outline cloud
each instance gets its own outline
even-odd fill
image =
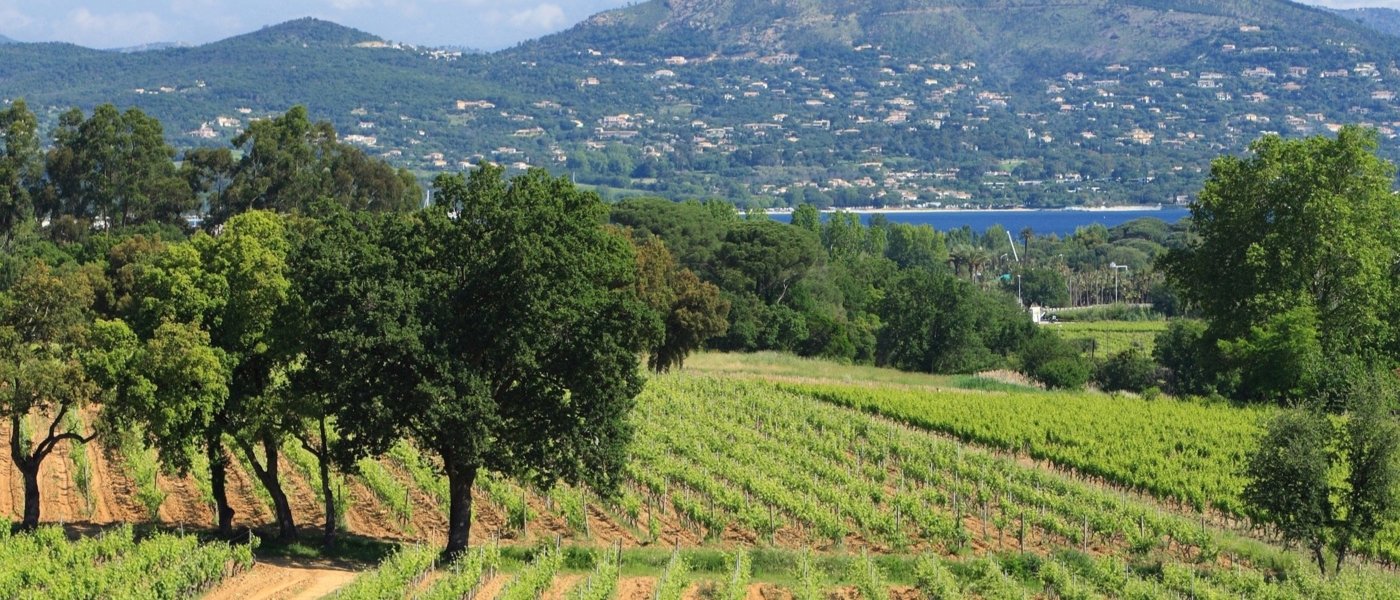
[[[375,4],[374,0],[325,0],[329,5],[337,10],[346,11],[361,9],[373,6]]]
[[[567,16],[560,6],[550,3],[544,3],[529,9],[514,12],[507,18],[507,22],[514,27],[528,31],[551,31],[567,25]]]
[[[163,40],[168,30],[163,20],[156,14],[149,12],[115,13],[101,14],[95,13],[83,6],[69,12],[56,34],[62,39],[93,47],[115,47],[148,43],[153,40]]]
[[[18,3],[7,0],[0,0],[0,34],[4,34],[12,36],[31,26],[33,20],[24,14],[16,5]]]

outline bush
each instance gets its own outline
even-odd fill
[[[1088,382],[1092,372],[1092,364],[1079,353],[1073,344],[1065,340],[1053,331],[1041,329],[1021,346],[1019,353],[1022,373],[1052,389],[1080,389]]]
[[[1092,366],[1089,361],[1081,357],[1063,357],[1051,360],[1040,367],[1032,376],[1039,382],[1052,389],[1067,389],[1071,390],[1080,389],[1089,381],[1092,373]]]
[[[1156,336],[1152,356],[1164,370],[1166,388],[1176,395],[1208,395],[1214,391],[1214,372],[1208,365],[1218,361],[1216,349],[1206,340],[1206,326],[1201,321],[1187,320],[1175,320],[1170,322],[1167,329]]]
[[[1284,403],[1304,398],[1316,388],[1315,379],[1325,358],[1318,334],[1318,318],[1316,309],[1303,305],[1271,316],[1264,325],[1253,327],[1247,337],[1221,342],[1220,349],[1232,370],[1232,379],[1237,381],[1235,392],[1239,397]]]
[[[1120,390],[1140,393],[1157,383],[1157,366],[1150,356],[1136,348],[1130,348],[1113,356],[1098,367],[1093,379],[1103,391],[1115,391]]]

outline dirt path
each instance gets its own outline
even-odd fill
[[[196,527],[211,527],[215,526],[213,511],[200,500],[200,493],[192,476],[174,477],[161,474],[157,485],[168,494],[159,511],[161,522]]]
[[[135,486],[112,460],[105,450],[94,445],[88,449],[88,456],[92,464],[93,476],[92,482],[96,504],[93,521],[97,523],[128,522],[142,522],[146,520],[145,509],[138,504],[135,495]]]
[[[234,520],[234,528],[255,527],[273,522],[271,509],[258,494],[260,483],[244,464],[244,460],[230,455],[226,475],[226,489],[230,506],[235,511]],[[228,454],[237,451],[233,449],[227,449]]]
[[[260,560],[252,569],[225,582],[204,596],[205,600],[313,600],[318,599],[344,586],[360,573],[347,565],[328,562],[299,561],[287,559]]]
[[[309,481],[283,452],[279,461],[279,468],[283,489],[287,496],[292,509],[295,520],[298,525],[320,526],[324,524],[325,509],[323,503],[317,499],[315,490],[319,487],[319,481],[315,482]]]
[[[480,587],[474,597],[480,600],[493,600],[514,577],[506,574],[497,573],[484,583]]]
[[[585,575],[571,574],[559,574],[555,578],[549,588],[541,595],[540,600],[565,600],[570,592],[576,587],[585,579]]]
[[[656,577],[624,577],[619,580],[616,598],[620,600],[652,600],[655,595]]]
[[[45,520],[67,523],[88,520],[84,502],[74,483],[70,453],[82,450],[70,442],[65,442],[57,445],[54,450],[44,461],[41,467],[41,488],[44,492],[41,504],[41,514]]]

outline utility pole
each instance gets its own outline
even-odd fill
[[[1115,290],[1114,301],[1115,303],[1119,302],[1119,279],[1118,274],[1120,269],[1125,272],[1128,270],[1128,266],[1124,265],[1119,265],[1111,261],[1110,266],[1114,271],[1114,278]]]

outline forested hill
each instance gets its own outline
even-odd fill
[[[1376,7],[1344,9],[1335,11],[1347,18],[1378,31],[1391,35],[1400,36],[1400,10]]]
[[[1303,47],[1321,51],[1328,46],[1359,47],[1382,52],[1396,47],[1393,40],[1378,39],[1369,28],[1333,16],[1325,10],[1280,0],[965,0],[654,0],[597,15],[565,33],[542,40],[533,46],[541,51],[584,44],[600,45],[640,60],[656,53],[742,55],[761,56],[783,51],[806,55],[839,52],[867,44],[905,60],[974,60],[996,68],[999,76],[1049,77],[1096,62],[1189,62],[1237,39],[1242,27],[1253,30],[1249,41]]]
[[[676,198],[721,196],[744,204],[1076,204],[1169,202],[1196,191],[1213,156],[1239,151],[1261,134],[1310,135],[1358,122],[1381,128],[1384,154],[1395,158],[1393,127],[1400,122],[1400,41],[1338,14],[1280,0],[1213,2],[1202,0],[758,0],[654,0],[595,16],[564,32],[491,54],[411,46],[315,19],[301,19],[203,46],[120,53],[54,43],[0,44],[0,99],[25,98],[49,127],[67,107],[91,108],[105,102],[142,109],[161,120],[175,146],[224,145],[250,122],[305,103],[314,119],[330,120],[346,140],[426,177],[488,158],[516,169],[539,165],[611,191],[642,191]]]

